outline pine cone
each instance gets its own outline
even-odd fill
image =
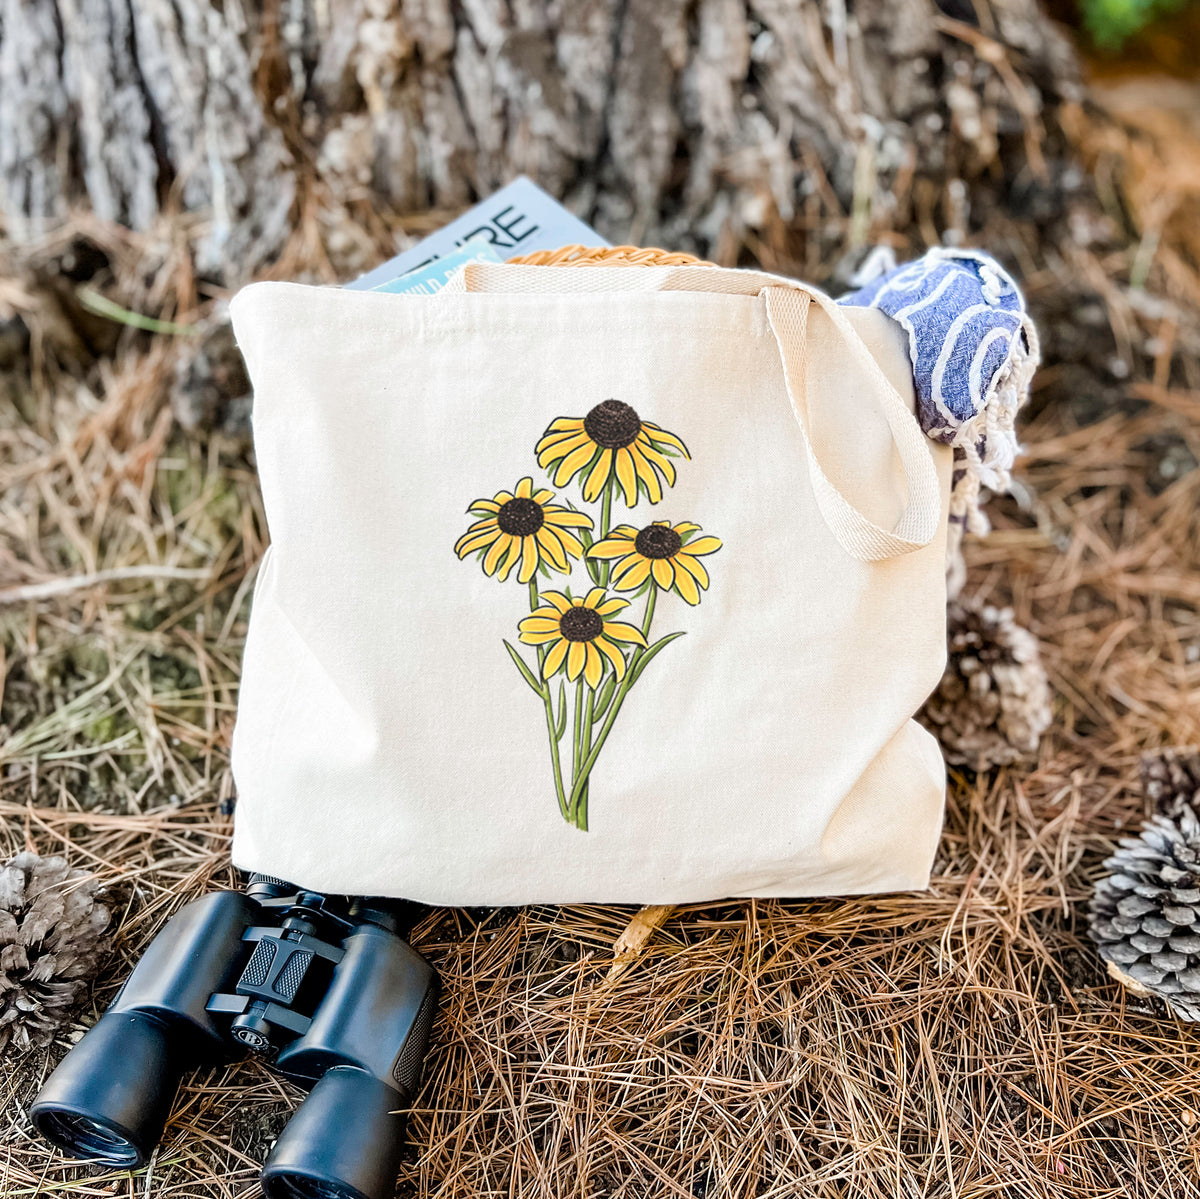
[[[921,712],[921,720],[939,739],[948,761],[981,770],[1035,757],[1041,735],[1052,721],[1050,688],[1034,635],[1014,621],[1011,609],[1000,610],[967,599],[948,604],[948,665],[941,681]]]
[[[0,1053],[11,1046],[22,1051],[47,1045],[78,999],[107,947],[108,909],[95,901],[98,885],[86,872],[70,869],[64,859],[23,852],[0,868]]]
[[[1123,839],[1117,852],[1104,863],[1111,873],[1097,883],[1091,909],[1089,931],[1112,976],[1139,995],[1157,995],[1183,1021],[1200,1021],[1200,820],[1190,807],[1184,807],[1176,820],[1161,814],[1151,818],[1138,837]]]
[[[1143,756],[1141,763],[1141,780],[1145,795],[1153,803],[1155,812],[1177,821],[1186,807],[1200,815],[1200,750],[1191,748],[1167,748]]]

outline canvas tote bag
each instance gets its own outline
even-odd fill
[[[441,293],[427,298],[260,282],[235,297],[232,321],[254,385],[254,438],[271,543],[256,582],[234,741],[235,864],[326,892],[390,895],[439,904],[698,901],[728,896],[803,896],[925,887],[943,817],[944,767],[935,740],[912,720],[945,664],[945,548],[952,454],[918,430],[904,332],[876,310],[839,308],[817,290],[772,275],[707,267],[567,268],[506,265],[468,267]]]

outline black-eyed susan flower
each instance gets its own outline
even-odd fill
[[[483,570],[490,576],[499,572],[499,579],[504,582],[519,561],[518,580],[528,584],[543,561],[561,573],[570,573],[570,559],[582,557],[584,547],[570,529],[590,529],[593,521],[584,514],[550,503],[555,493],[545,488],[534,492],[532,477],[525,477],[519,481],[513,492],[500,491],[491,498],[474,500],[467,511],[482,515],[455,544],[455,551],[460,559],[473,552],[481,551]]]
[[[713,553],[722,547],[721,540],[712,535],[696,536],[701,526],[686,522],[674,525],[662,520],[639,529],[627,524],[617,525],[605,539],[595,543],[588,551],[588,557],[613,561],[609,584],[620,591],[635,590],[651,577],[657,586],[665,590],[673,589],[692,606],[700,602],[700,590],[709,587],[709,576],[699,558]]]
[[[591,503],[600,496],[610,479],[615,478],[622,489],[627,508],[635,506],[640,483],[651,503],[660,502],[663,493],[662,480],[673,487],[676,476],[670,454],[690,455],[682,440],[653,423],[643,420],[630,405],[610,398],[598,404],[582,418],[561,418],[554,420],[536,446],[539,465],[547,471],[554,465],[553,483],[560,488],[574,477],[579,476],[584,499]]]
[[[526,644],[547,647],[542,667],[543,677],[548,679],[565,667],[568,680],[573,682],[582,674],[589,687],[595,689],[601,680],[607,660],[619,681],[625,677],[626,663],[621,647],[622,643],[645,646],[646,642],[640,630],[634,625],[608,619],[630,605],[628,600],[607,596],[603,588],[595,587],[583,598],[575,598],[553,591],[542,592],[540,599],[546,603],[519,622],[519,640]]]

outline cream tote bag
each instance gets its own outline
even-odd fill
[[[261,282],[234,299],[233,322],[254,385],[254,437],[272,543],[256,582],[233,750],[238,793],[233,861],[319,891],[404,897],[441,905],[582,902],[678,903],[732,896],[810,896],[926,887],[943,815],[944,767],[936,741],[910,718],[939,680],[945,660],[945,551],[952,454],[918,430],[904,331],[873,309],[840,309],[817,290],[772,275],[707,267],[564,268],[510,265],[466,267],[443,292],[427,298]]]

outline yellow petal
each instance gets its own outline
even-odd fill
[[[669,559],[660,559],[653,560],[652,571],[656,584],[664,589],[668,589],[673,585],[674,577],[674,572]]]
[[[549,529],[544,526],[536,533],[536,540],[552,566],[565,573],[570,571],[565,553],[561,544]]]
[[[700,530],[700,525],[690,522],[681,522],[672,526],[674,531],[681,536],[688,532]]]
[[[500,491],[494,496],[494,500],[499,507],[512,500],[514,497],[509,491]]]
[[[596,462],[591,471],[583,488],[583,494],[586,501],[591,502],[598,498],[610,474],[613,456],[613,451],[605,448],[599,455]]]
[[[560,430],[548,431],[540,438],[536,448],[539,453],[543,447],[548,447],[554,444],[560,445],[579,437],[588,436],[582,430],[576,429],[574,430]]]
[[[553,480],[556,486],[563,487],[573,476],[590,462],[595,450],[594,443],[586,441],[581,446],[563,458],[556,471]]]
[[[560,614],[564,613],[572,607],[571,602],[563,593],[555,591],[547,591],[542,593],[539,598],[547,603]]]
[[[575,681],[584,668],[586,661],[586,643],[580,641],[570,642],[567,660],[567,676],[569,681]]]
[[[544,507],[553,497],[555,493],[547,489],[541,489],[534,493],[533,498],[535,502]]]
[[[550,425],[547,431],[581,430],[585,427],[583,418],[557,418]]]
[[[715,536],[706,535],[689,541],[682,549],[690,556],[704,555],[712,553],[721,548],[723,542]]]
[[[480,499],[472,502],[468,507],[468,511],[479,510],[492,513],[498,512],[500,505],[492,500]]]
[[[557,624],[554,632],[529,632],[523,631],[518,634],[519,641],[525,644],[532,645],[539,645],[546,644],[559,638],[560,634]]]
[[[603,625],[603,635],[615,641],[632,643],[645,646],[646,642],[641,631],[633,625],[622,622],[611,622],[605,621]]]
[[[552,463],[557,461],[583,446],[591,446],[594,450],[594,445],[585,434],[567,433],[543,439],[535,448],[539,465],[545,469]]]
[[[497,538],[488,551],[483,562],[483,569],[489,576],[494,574],[502,556],[512,544],[512,537],[507,534],[503,534]]]
[[[674,574],[676,591],[691,605],[695,606],[700,600],[700,592],[692,575],[685,570],[676,569]]]
[[[521,567],[518,578],[520,583],[526,584],[533,578],[537,570],[539,559],[536,537],[529,535],[522,538],[522,548]]]
[[[544,617],[536,615],[532,615],[519,621],[518,627],[521,632],[539,633],[558,632],[560,627],[557,614],[553,617]]]
[[[559,670],[562,666],[570,644],[566,639],[562,637],[548,652],[543,664],[543,678],[549,678]]]
[[[522,539],[518,537],[510,537],[511,546],[501,566],[498,577],[502,581],[506,581],[510,573],[521,557]]]
[[[527,476],[521,479],[516,486],[514,494],[518,498],[531,498],[533,493],[533,482],[531,477]]]
[[[642,584],[650,574],[651,565],[650,560],[637,556],[631,555],[627,562],[632,562],[631,566],[623,571],[619,580],[614,576],[610,580],[611,585],[619,590],[634,590]]]
[[[636,539],[639,529],[631,525],[623,523],[618,525],[610,531],[609,537],[620,537],[631,541]]]
[[[578,558],[583,554],[584,547],[579,540],[565,530],[552,526],[549,530],[560,543],[567,556]]]
[[[592,544],[587,553],[588,558],[609,559],[630,555],[631,549],[630,542],[626,539],[619,539],[607,538]]]
[[[612,597],[604,603],[597,605],[595,609],[601,616],[611,616],[629,606],[630,601],[617,597]]]
[[[583,606],[589,608],[594,609],[605,597],[605,589],[601,587],[595,587],[590,589],[583,601]]]
[[[640,562],[646,562],[650,561],[635,551],[626,555],[623,559],[613,564],[611,570],[610,579],[615,580],[634,568]]]
[[[501,533],[497,528],[476,534],[466,534],[455,544],[455,551],[461,559],[471,552],[484,547],[500,537]]]
[[[690,454],[682,440],[651,422],[643,422],[643,429],[649,430],[649,435],[655,442],[665,444],[679,451],[686,458],[690,460]]]
[[[468,532],[472,532],[487,528],[499,528],[498,521],[495,516],[489,516],[472,523],[469,527]]]
[[[689,573],[696,581],[701,588],[707,588],[710,582],[708,574],[703,564],[690,556],[685,550],[676,554],[673,559],[676,569],[677,577],[682,571]]]
[[[650,502],[655,504],[661,501],[663,492],[658,476],[642,452],[639,444],[636,440],[629,449],[637,475],[645,484]]]
[[[648,440],[643,441],[644,434],[639,434],[636,444],[648,462],[661,471],[668,485],[673,486],[675,482],[676,474],[672,461],[658,452]]]
[[[593,643],[601,653],[607,657],[612,664],[618,681],[623,679],[626,669],[626,663],[624,657],[617,646],[603,636],[599,636]]]
[[[592,519],[584,513],[575,512],[559,508],[555,506],[545,512],[546,522],[561,528],[592,527]]]
[[[637,499],[637,477],[632,457],[628,448],[619,448],[616,454],[616,471],[617,477],[623,489],[626,506],[630,508],[635,506]]]
[[[588,685],[593,689],[598,685],[603,674],[603,660],[594,643],[587,643],[586,650],[586,663],[584,671],[584,676]]]

